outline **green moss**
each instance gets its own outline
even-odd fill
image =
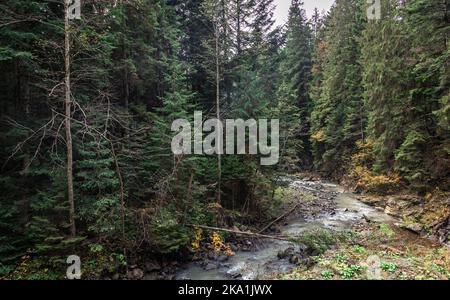
[[[299,237],[296,238],[296,241],[301,244],[305,245],[314,252],[318,254],[322,254],[333,246],[339,242],[339,235],[335,235],[337,233],[330,230],[318,229],[314,229],[316,230],[311,230],[304,233]]]

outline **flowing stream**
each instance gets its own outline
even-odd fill
[[[354,194],[345,192],[344,188],[338,185],[321,181],[307,181],[285,178],[282,181],[305,194],[314,196],[321,195],[325,195],[329,201],[333,202],[334,208],[330,213],[330,211],[313,216],[295,218],[280,230],[283,236],[297,236],[306,230],[315,229],[329,229],[337,231],[348,229],[356,222],[361,221],[364,217],[369,219],[374,222],[385,223],[391,223],[396,220],[382,212],[359,201]],[[286,241],[272,241],[266,240],[260,248],[251,252],[238,251],[235,256],[224,262],[219,263],[216,267],[210,269],[203,267],[196,263],[190,263],[181,271],[176,276],[177,279],[201,280],[221,280],[234,279],[253,280],[272,274],[287,273],[294,269],[297,265],[291,264],[287,259],[278,259],[278,253],[294,245]]]

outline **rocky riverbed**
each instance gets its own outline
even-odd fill
[[[183,266],[182,270],[176,274],[175,279],[205,280],[216,279],[241,279],[248,280],[265,278],[291,272],[301,265],[310,266],[314,263],[312,259],[326,250],[321,248],[336,247],[340,239],[356,224],[371,222],[387,224],[395,223],[396,219],[373,207],[359,201],[356,196],[348,192],[341,186],[320,180],[301,180],[293,178],[284,178],[280,181],[289,188],[298,193],[298,208],[284,220],[268,229],[271,234],[291,237],[292,241],[268,240],[258,241],[250,240],[246,242],[255,247],[247,247],[247,251],[239,250],[231,257],[222,256],[209,258]]]

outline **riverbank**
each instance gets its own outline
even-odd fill
[[[311,266],[301,265],[291,272],[274,276],[269,276],[265,279],[311,280],[365,280],[369,279],[390,280],[450,280],[450,249],[444,245],[422,238],[415,234],[395,226],[387,224],[366,224],[360,223],[353,226],[351,230],[353,236],[351,240],[341,243],[334,249],[329,249],[324,254],[313,257]]]
[[[402,228],[437,242],[450,246],[450,194],[437,190],[422,197],[417,195],[405,193],[399,193],[395,195],[386,196],[382,197],[378,196],[364,196],[358,197],[359,200],[399,219],[401,221],[398,225]]]
[[[284,210],[290,213],[286,217],[279,220],[267,229],[267,233],[276,236],[290,236],[293,241],[247,240],[245,244],[254,245],[253,249],[246,248],[237,250],[234,256],[230,257],[221,256],[217,261],[213,256],[184,266],[177,275],[176,279],[363,279],[368,279],[374,264],[379,266],[373,270],[380,270],[380,274],[372,275],[379,279],[448,279],[450,270],[449,259],[449,248],[440,243],[431,241],[402,228],[405,223],[400,215],[388,214],[385,209],[378,206],[366,198],[351,193],[343,187],[313,177],[301,178],[283,178],[275,196],[284,198]],[[295,207],[294,211],[289,211],[290,207]],[[369,260],[376,259],[375,263]]]

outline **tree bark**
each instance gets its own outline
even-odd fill
[[[237,52],[239,57],[240,57],[242,50],[242,44],[241,25],[241,0],[237,0],[236,2],[237,10],[237,33],[236,31],[237,37]]]
[[[222,133],[220,129],[221,125],[220,96],[220,61],[219,54],[220,56],[219,41],[219,21],[217,17],[217,12],[216,14],[215,35],[215,39],[216,73],[216,106],[217,122],[217,126],[216,130],[220,133]],[[222,142],[223,134],[219,136],[216,142],[217,152],[218,175],[217,198],[217,202],[221,205],[221,182],[222,178],[221,173],[222,172],[221,168],[222,162],[221,163]]]
[[[129,75],[128,64],[126,61],[128,58],[127,51],[127,47],[125,39],[126,31],[127,23],[126,25],[125,11],[125,7],[123,1],[120,2],[121,8],[121,31],[122,37],[121,35],[122,53],[122,58],[124,66],[123,67],[123,78],[122,76],[123,83],[123,87],[124,107],[128,110],[130,94],[129,81]]]
[[[116,154],[114,145],[112,141],[112,139],[109,140],[109,141],[114,162],[116,171],[116,175],[118,176],[120,187],[120,192],[121,214],[121,234],[122,242],[124,249],[124,254],[126,257],[126,244],[125,223],[125,213],[126,215],[125,208],[125,188],[123,178],[121,171],[119,162]]]
[[[76,236],[75,211],[73,176],[73,151],[71,127],[71,85],[70,81],[71,77],[70,70],[70,30],[69,11],[70,0],[65,0],[64,3],[65,14],[64,21],[65,45],[64,50],[65,72],[65,102],[64,100],[65,108],[65,127],[67,151],[67,180],[69,208],[69,218],[72,238]]]

